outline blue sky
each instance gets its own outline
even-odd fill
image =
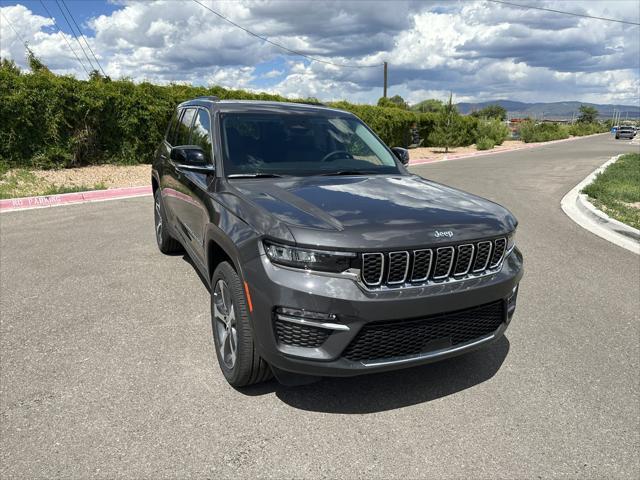
[[[411,0],[383,1],[293,0],[229,1],[203,0],[207,5],[241,25],[288,48],[337,64],[371,65],[389,61],[389,94],[399,94],[414,103],[426,98],[446,98],[451,90],[457,101],[478,101],[500,98],[525,101],[557,101],[576,100],[603,103],[640,104],[640,27],[511,7],[487,1],[427,1]],[[382,68],[341,69],[289,54],[228,24],[191,0],[107,1],[89,0],[65,0],[107,75],[160,83],[181,82],[274,92],[293,97],[312,96],[325,100],[343,99],[373,104],[382,93]],[[1,1],[0,6],[0,54],[25,67],[25,49],[21,39],[55,72],[86,78],[86,74],[68,47],[64,37],[87,64],[55,0],[43,0],[63,33],[58,31],[38,0]],[[640,22],[639,1],[521,1],[527,3],[578,13]]]

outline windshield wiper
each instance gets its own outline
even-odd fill
[[[376,172],[364,170],[341,170],[337,171],[318,174],[321,176],[329,176],[350,175],[368,175],[375,174]]]
[[[243,173],[233,174],[227,175],[227,178],[281,178],[284,176],[273,173],[269,173],[259,172],[257,173]]]

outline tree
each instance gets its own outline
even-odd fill
[[[488,105],[480,110],[472,112],[471,116],[478,118],[485,118],[489,119],[494,118],[502,121],[506,120],[507,116],[507,112],[505,108],[496,104]]]
[[[89,79],[90,81],[94,81],[101,82],[99,81],[106,82],[110,82],[111,78],[108,76],[103,76],[97,69],[93,69],[89,74]]]
[[[408,106],[404,99],[399,95],[395,95],[390,98],[381,97],[378,101],[378,106],[384,107],[388,107],[406,109],[408,108]]]
[[[463,131],[461,123],[461,119],[456,107],[452,102],[452,92],[448,101],[439,113],[435,123],[435,128],[429,135],[429,141],[433,146],[445,147],[445,153],[448,153],[450,147],[454,147],[459,145],[462,139]]]
[[[37,72],[44,72],[51,73],[47,66],[38,58],[35,55],[32,50],[28,48],[27,51],[27,61],[32,72],[36,73]]]
[[[431,112],[435,113],[439,112],[444,108],[444,104],[441,100],[433,99],[427,99],[412,106],[410,110],[423,113]]]
[[[581,105],[579,109],[580,113],[578,118],[578,122],[583,123],[595,123],[597,119],[599,113],[597,109],[593,107],[586,105]]]

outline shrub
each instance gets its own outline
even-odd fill
[[[476,146],[477,150],[488,150],[494,148],[495,144],[493,140],[490,138],[486,137],[482,137],[477,141]]]
[[[570,135],[577,136],[581,136],[607,132],[609,129],[606,125],[598,123],[588,123],[578,122],[568,127]]]
[[[541,123],[537,124],[531,121],[526,121],[521,124],[520,129],[520,136],[523,141],[527,143],[542,142],[567,138],[569,137],[569,130],[566,126],[555,123]]]
[[[475,137],[479,139],[491,139],[494,145],[500,145],[510,136],[510,130],[504,123],[499,120],[479,120],[477,125]]]

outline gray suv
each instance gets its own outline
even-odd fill
[[[414,366],[447,358],[487,345],[501,336],[514,315],[519,282],[523,274],[522,257],[515,245],[516,219],[507,209],[485,199],[408,173],[406,149],[388,148],[361,120],[348,112],[317,106],[271,102],[221,101],[212,96],[180,103],[157,150],[152,171],[156,238],[159,249],[168,254],[185,250],[210,287],[213,338],[220,367],[229,384],[238,387],[264,381],[274,374],[281,383],[294,384],[323,376],[349,376]]]

